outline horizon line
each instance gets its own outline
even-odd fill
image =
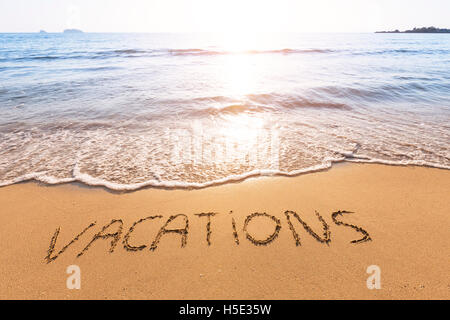
[[[104,34],[106,33],[115,34],[119,33],[124,34],[189,34],[199,33],[206,34],[224,34],[229,33],[233,34],[238,32],[216,31],[85,31],[81,29],[75,29],[82,31],[74,34],[81,34],[85,33],[94,34]],[[246,32],[245,33],[253,34],[268,33],[308,33],[315,33],[319,34],[330,33],[341,33],[353,34],[370,33],[374,33],[379,32],[385,30],[376,30],[372,31],[268,31]],[[63,31],[47,31],[42,29],[38,31],[0,31],[0,34],[37,34],[41,33],[46,34],[65,34],[64,30]],[[71,29],[64,29],[67,30]]]

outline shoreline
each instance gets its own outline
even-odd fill
[[[263,178],[295,178],[300,176],[322,172],[326,172],[340,166],[355,165],[376,165],[397,167],[426,168],[449,171],[450,169],[445,167],[440,167],[429,165],[390,163],[385,163],[377,161],[373,161],[369,162],[361,161],[341,160],[343,161],[334,161],[328,166],[319,167],[315,169],[296,170],[291,173],[278,172],[272,173],[249,172],[238,177],[232,175],[225,178],[204,183],[200,186],[191,185],[187,186],[175,186],[153,185],[145,181],[141,187],[131,188],[115,189],[107,186],[107,184],[116,184],[102,179],[102,183],[91,184],[73,177],[73,181],[65,181],[53,183],[46,182],[35,178],[31,178],[5,185],[0,185],[0,189],[15,185],[32,183],[44,187],[49,187],[69,185],[77,186],[82,188],[95,189],[102,189],[108,192],[120,194],[125,193],[132,193],[138,191],[150,189],[163,190],[171,191],[172,190],[200,190],[230,184],[242,183],[248,180]]]
[[[342,162],[326,170],[294,177],[261,177],[199,189],[173,189],[147,188],[129,192],[111,192],[102,187],[92,187],[71,183],[59,185],[44,185],[34,182],[24,182],[0,188],[1,219],[0,230],[2,236],[0,258],[5,262],[0,273],[0,299],[412,299],[448,299],[450,295],[446,254],[450,248],[447,239],[450,234],[449,204],[450,170],[415,166],[398,166]],[[74,264],[81,268],[81,290],[68,290],[66,267]],[[366,268],[375,264],[381,268],[381,290],[368,290]],[[93,239],[104,230],[103,235],[118,233],[110,237]],[[181,232],[161,232],[163,227]],[[334,215],[338,211],[354,212]],[[170,216],[184,214],[171,220]],[[86,232],[76,238],[87,227]]]

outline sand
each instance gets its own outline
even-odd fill
[[[113,193],[101,188],[90,188],[74,184],[47,186],[32,182],[0,188],[0,299],[334,299],[450,299],[450,199],[450,171],[430,168],[391,166],[372,164],[343,164],[326,171],[291,177],[264,177],[197,190],[146,189],[128,193]],[[81,288],[69,290],[66,285],[68,265],[79,265],[81,273]],[[371,264],[379,267],[381,289],[367,289],[366,279],[370,276],[366,271]],[[113,219],[117,220],[104,233],[115,233],[123,226],[116,238],[99,238],[86,248],[91,241]],[[170,216],[183,213],[167,224],[166,229],[179,229],[178,232],[158,233]],[[59,251],[94,221],[95,223],[58,255]],[[289,212],[291,227],[284,211],[293,211],[302,219],[304,226]],[[47,258],[53,236],[54,250]],[[354,212],[348,213],[331,215],[340,210]],[[131,233],[127,234],[131,226],[138,221]],[[148,216],[163,216],[140,221]],[[200,213],[217,213],[198,217]],[[111,253],[111,240],[115,246]],[[211,226],[207,232],[208,218]]]

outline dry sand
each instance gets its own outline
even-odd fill
[[[127,193],[112,193],[102,188],[89,188],[76,185],[43,186],[36,183],[24,183],[0,188],[0,262],[0,298],[51,299],[278,299],[450,299],[450,199],[450,171],[418,167],[399,167],[369,164],[344,164],[327,171],[292,177],[267,177],[197,190],[176,190],[148,189]],[[149,249],[159,230],[172,214],[186,214],[189,224],[185,248],[181,247],[183,235],[179,233],[164,233],[154,251]],[[123,230],[113,252],[109,252],[113,238],[97,239],[80,258],[75,257],[111,219],[122,219]],[[298,234],[302,246],[297,246],[285,215],[286,210],[295,211],[320,239],[325,239],[323,225],[315,214],[317,210],[329,228],[329,243],[320,243],[291,215],[292,226]],[[262,241],[274,232],[277,218],[281,227],[277,236],[269,244],[257,246],[248,240],[243,229],[245,218],[253,212],[265,213],[277,217],[255,216],[248,224],[248,235]],[[51,258],[94,220],[96,225],[90,228],[55,259],[48,264],[45,259],[53,235],[59,226],[60,230]],[[81,268],[81,290],[66,289],[66,268],[74,263]],[[377,264],[381,270],[381,289],[368,290],[366,267]],[[164,216],[137,224],[127,241],[133,246],[147,245],[142,250],[130,251],[124,248],[123,239],[134,221],[153,215]],[[367,232],[372,240],[359,243],[350,242],[364,237],[363,232],[333,221],[332,212],[347,210],[355,213],[336,216],[337,220],[360,227]],[[194,214],[217,212],[211,219],[210,247],[207,243],[207,217]],[[167,225],[167,229],[184,228],[185,220],[180,216]],[[115,233],[121,222],[116,222],[104,232]],[[235,222],[239,246],[233,234],[232,218]]]

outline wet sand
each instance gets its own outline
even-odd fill
[[[450,171],[430,168],[391,166],[372,164],[343,164],[326,171],[291,177],[266,177],[196,190],[145,189],[128,193],[113,193],[101,188],[90,188],[72,184],[47,186],[32,182],[0,188],[0,262],[0,299],[326,299],[450,299],[449,259],[450,245]],[[78,265],[81,271],[81,289],[66,289],[68,265]],[[371,265],[377,265],[381,271],[381,289],[368,289],[366,268]]]

